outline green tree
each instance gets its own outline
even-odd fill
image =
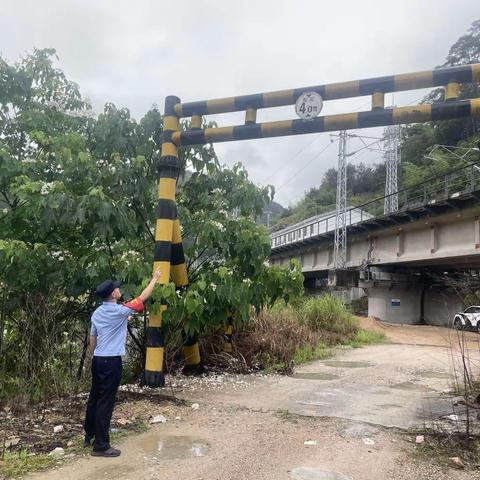
[[[408,126],[404,128],[404,139],[402,144],[403,158],[421,168],[423,162],[422,158],[434,144],[454,146],[463,141],[468,142],[473,137],[479,138],[480,130],[480,120],[472,118],[463,118],[444,121],[433,122],[426,124]],[[445,61],[439,68],[470,64],[480,63],[480,19],[473,22],[467,33],[459,38],[450,48]],[[479,85],[475,83],[461,85],[459,96],[460,99],[478,98],[480,94]],[[444,88],[435,89],[423,99],[423,103],[434,103],[444,101]],[[451,157],[452,163],[455,167],[455,159]],[[420,178],[427,178],[422,175]]]
[[[334,167],[326,171],[319,186],[311,188],[302,199],[297,202],[291,209],[288,215],[279,218],[274,229],[279,229],[291,224],[298,222],[315,215],[334,211],[336,207],[335,201],[336,197],[337,170]],[[361,163],[357,165],[350,163],[347,167],[347,177],[348,199],[349,206],[356,206],[367,202],[374,198],[381,196],[384,188],[385,176],[385,166],[381,164],[371,166]]]
[[[125,296],[130,296],[151,270],[153,254],[158,154],[162,139],[163,118],[155,106],[138,122],[131,117],[129,110],[107,103],[102,113],[95,116],[75,85],[55,65],[55,50],[36,50],[14,65],[0,60],[0,356],[0,390],[4,394],[24,389],[34,397],[71,388],[73,380],[81,378],[85,359],[90,315],[97,303],[91,289],[105,278],[114,277],[124,280]],[[220,326],[225,320],[225,308],[236,309],[240,321],[247,319],[249,304],[259,308],[281,297],[286,299],[302,290],[302,279],[297,267],[281,270],[265,265],[271,247],[266,230],[253,221],[273,195],[272,187],[257,188],[239,164],[231,169],[221,166],[211,145],[181,150],[181,176],[178,197],[179,214],[183,224],[191,282],[188,289],[176,292],[172,283],[160,290],[174,308],[176,327],[197,333]],[[130,331],[141,358],[144,347],[145,316],[136,320]],[[231,213],[235,207],[241,213],[236,219]]]

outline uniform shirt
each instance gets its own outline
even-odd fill
[[[139,297],[125,304],[121,304],[112,302],[105,302],[94,311],[91,320],[91,330],[90,334],[97,337],[97,344],[94,352],[94,356],[121,356],[125,355],[125,347],[128,318],[132,313],[143,311],[144,306],[142,301]]]

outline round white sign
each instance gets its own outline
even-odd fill
[[[295,109],[298,116],[303,119],[310,119],[315,117],[321,112],[323,105],[323,99],[318,93],[314,92],[305,92],[298,98],[295,104]]]

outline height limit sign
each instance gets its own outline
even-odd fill
[[[310,119],[316,117],[321,112],[323,105],[323,99],[318,93],[314,92],[305,92],[298,98],[295,104],[295,109],[298,116],[303,119]]]

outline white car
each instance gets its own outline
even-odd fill
[[[477,330],[480,334],[480,306],[470,306],[463,311],[455,314],[453,325],[454,325],[454,328],[460,329]]]

